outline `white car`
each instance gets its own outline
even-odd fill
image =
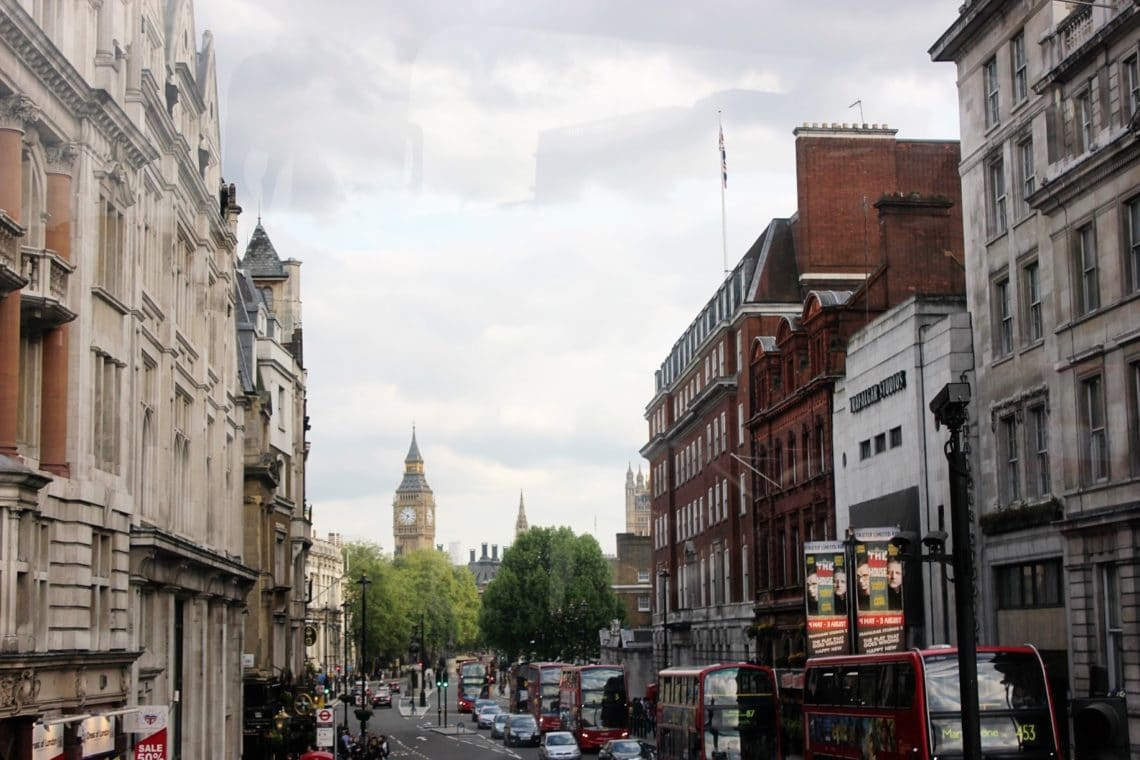
[[[495,716],[502,710],[496,705],[486,705],[479,709],[477,715],[477,725],[479,729],[491,729]]]
[[[539,757],[543,760],[580,760],[582,754],[573,735],[567,731],[553,731],[543,735],[539,750]]]

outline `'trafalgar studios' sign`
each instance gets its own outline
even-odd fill
[[[905,389],[906,385],[906,375],[905,370],[900,370],[877,383],[854,395],[849,400],[849,408],[852,413],[858,413],[863,409],[878,402],[884,398]]]

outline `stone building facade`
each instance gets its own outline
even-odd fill
[[[1137,479],[1140,475],[1140,115],[1140,9],[1132,2],[1083,3],[976,0],[966,3],[931,49],[932,59],[957,65],[962,144],[961,178],[965,203],[968,296],[976,354],[976,393],[971,414],[980,436],[974,469],[975,506],[981,531],[980,608],[996,611],[983,619],[983,639],[995,643],[1028,641],[1065,652],[1048,663],[1074,697],[1140,692],[1140,641]],[[1132,755],[1140,744],[1138,701],[1128,699]]]
[[[273,703],[292,704],[292,697],[308,691],[301,678],[306,674],[305,630],[309,589],[305,581],[307,558],[311,545],[311,505],[306,501],[305,476],[308,451],[306,397],[307,374],[304,365],[299,260],[281,259],[259,220],[247,246],[236,277],[235,296],[239,338],[238,371],[247,418],[243,434],[243,550],[246,563],[257,572],[257,580],[249,596],[242,653],[245,714],[245,739],[247,753],[263,746]]]
[[[246,420],[238,382],[233,296],[238,208],[233,189],[222,184],[213,42],[196,34],[191,3],[34,3],[6,0],[0,13],[0,579],[0,684],[0,755],[29,758],[33,741],[55,743],[71,756],[82,756],[83,715],[110,721],[118,752],[128,749],[120,718],[133,704],[170,707],[170,744],[174,757],[233,757],[241,751],[241,651],[244,601],[256,575],[242,560],[241,437]]]
[[[948,465],[943,448],[947,431],[937,430],[928,403],[948,383],[972,376],[973,366],[972,330],[963,295],[916,296],[887,311],[850,336],[845,356],[846,372],[834,385],[832,422],[834,489],[844,497],[836,513],[836,536],[846,537],[848,528],[897,527],[919,539],[936,531],[951,532]],[[953,644],[953,587],[946,564],[923,563],[918,553],[923,547],[916,539],[909,545],[904,568],[904,611],[907,647]],[[943,545],[949,552],[954,548],[948,537]]]
[[[307,557],[305,575],[309,583],[309,597],[307,625],[316,632],[312,645],[306,645],[306,658],[312,667],[334,678],[344,673],[343,611],[342,606],[345,597],[343,589],[345,569],[342,539],[340,533],[329,533],[326,540],[314,539]]]

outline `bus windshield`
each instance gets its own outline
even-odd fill
[[[774,683],[769,672],[748,668],[725,668],[706,674],[704,688],[704,740],[705,757],[717,760],[747,760],[772,757],[776,750]]]
[[[540,686],[541,714],[549,716],[558,714],[558,705],[560,693],[559,683],[561,674],[560,669],[554,667],[541,669]]]
[[[977,659],[979,709],[982,749],[987,752],[1012,752],[1025,754],[1048,753],[1055,746],[1048,690],[1040,663],[1032,654],[1024,652],[979,652]],[[931,656],[924,659],[932,753],[960,753],[962,749],[962,721],[957,656],[953,654]]]
[[[580,671],[581,683],[581,723],[583,728],[626,728],[627,711],[624,672],[621,668],[585,668]]]
[[[482,663],[475,662],[473,663],[464,663],[460,668],[460,683],[461,693],[466,697],[473,699],[479,697],[485,684],[486,668]]]

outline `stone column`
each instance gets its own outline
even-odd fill
[[[19,362],[20,348],[20,291],[16,290],[0,296],[0,454],[15,456],[17,452],[17,427],[20,372]],[[26,121],[35,112],[31,100],[24,96],[17,95],[0,100],[0,209],[14,222],[19,224],[22,214],[23,175],[22,170],[22,147]],[[19,248],[17,243],[15,260],[17,270],[21,268]]]
[[[68,381],[69,325],[64,324],[47,333],[43,340],[42,382],[41,396],[40,467],[62,477],[69,477],[70,471],[66,453],[68,426]],[[73,218],[72,191],[72,173],[76,152],[73,146],[64,144],[49,148],[47,152],[47,176],[46,181],[48,222],[46,232],[46,248],[54,251],[64,260],[70,262]]]

